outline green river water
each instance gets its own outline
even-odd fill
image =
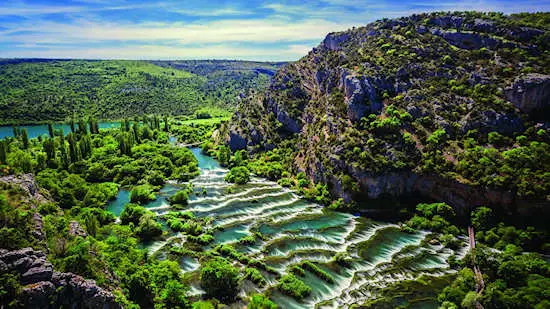
[[[215,243],[205,246],[205,250],[221,243],[235,243],[238,250],[275,268],[284,274],[287,267],[305,260],[315,262],[334,277],[335,283],[329,284],[306,271],[306,277],[299,277],[313,289],[311,294],[302,303],[282,294],[274,287],[276,281],[273,275],[264,273],[269,285],[261,289],[250,282],[243,285],[242,296],[271,289],[271,298],[282,308],[339,308],[361,303],[376,296],[374,291],[397,281],[417,278],[423,274],[442,275],[453,271],[445,261],[452,254],[464,256],[467,246],[455,252],[440,245],[431,245],[423,241],[428,232],[412,234],[401,232],[396,224],[379,222],[345,213],[331,211],[301,198],[290,190],[270,181],[255,177],[246,185],[236,186],[230,194],[226,194],[226,188],[233,185],[224,182],[224,176],[228,172],[213,159],[200,153],[200,149],[193,147],[192,151],[198,160],[201,175],[192,180],[195,188],[206,188],[207,196],[191,196],[187,210],[199,217],[210,217],[214,219],[213,224],[224,229],[215,233]],[[160,215],[168,212],[170,208],[166,199],[185,184],[168,184],[159,192],[157,200],[144,206]],[[166,240],[143,244],[153,255],[162,256],[162,251],[184,237],[179,234],[173,234]],[[109,205],[109,210],[118,216],[129,199],[129,191],[121,190],[117,199]],[[238,245],[237,240],[258,231],[268,236],[268,241],[257,240],[255,245]],[[196,258],[184,257],[180,264],[183,272],[197,272],[200,265]],[[337,252],[347,252],[352,259],[348,266],[344,267],[331,262]],[[203,293],[197,281],[193,284],[190,294],[197,295]],[[424,304],[422,308],[434,308],[434,304]]]

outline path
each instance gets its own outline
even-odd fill
[[[476,262],[475,251],[476,242],[475,239],[475,232],[473,227],[472,226],[468,226],[468,233],[471,253],[473,266],[476,280],[476,291],[480,297],[484,289],[484,282],[482,274]],[[476,308],[478,309],[482,309],[483,307],[478,301],[476,304]]]

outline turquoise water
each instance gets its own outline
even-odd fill
[[[227,171],[211,158],[200,153],[200,148],[191,148],[193,154],[197,157],[201,174],[191,181],[195,188],[206,188],[207,195],[191,196],[187,210],[199,217],[213,218],[212,225],[220,229],[214,233],[215,242],[203,248],[208,250],[218,244],[227,243],[234,244],[237,250],[274,268],[284,275],[289,267],[307,260],[314,262],[333,277],[336,282],[329,284],[307,270],[305,277],[298,277],[312,288],[312,294],[301,302],[280,293],[275,286],[277,282],[272,274],[262,272],[270,284],[266,287],[261,288],[248,281],[243,283],[243,293],[248,294],[269,290],[274,301],[282,308],[345,308],[377,297],[377,290],[389,284],[401,280],[414,279],[423,274],[443,275],[452,271],[446,262],[448,256],[456,252],[424,242],[427,233],[423,232],[412,234],[402,233],[397,225],[375,221],[345,213],[334,212],[302,199],[293,192],[270,181],[253,176],[247,185],[234,186],[223,181]],[[144,206],[160,215],[169,211],[170,207],[166,199],[184,184],[168,184],[159,192],[157,200]],[[163,252],[184,239],[178,234],[171,234],[167,240],[143,244],[153,254],[164,256]],[[200,265],[195,258],[184,256],[180,262],[183,272],[197,272]],[[256,232],[262,233],[265,240],[258,239],[254,245],[238,245],[238,239]],[[122,211],[121,204],[128,200],[128,192],[121,191],[119,198],[108,207],[114,213]],[[337,253],[346,253],[350,262],[344,267],[332,261]],[[196,281],[190,293],[197,295],[202,293]],[[461,249],[458,255],[464,255],[467,250]],[[426,304],[428,308],[436,308],[431,304]]]
[[[21,129],[27,129],[28,134],[29,138],[35,138],[39,136],[45,135],[49,135],[48,127],[45,123],[44,125],[23,125],[18,127]],[[7,137],[13,137],[13,130],[12,126],[0,126],[0,139]],[[101,129],[120,128],[120,122],[99,122],[99,128]],[[53,124],[54,130],[58,130],[62,128],[65,134],[71,132],[69,124],[61,124],[57,123]],[[77,127],[77,125],[74,126]]]
[[[130,191],[125,189],[120,189],[116,199],[114,201],[110,202],[108,206],[107,205],[107,210],[114,214],[114,215],[118,217],[123,210],[125,205],[130,202]]]

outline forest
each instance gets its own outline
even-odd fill
[[[198,75],[185,70],[161,66],[163,62],[157,65],[144,61],[105,61],[65,60],[35,61],[30,60],[13,62],[0,62],[0,124],[21,124],[68,121],[76,115],[82,117],[101,117],[104,121],[151,114],[191,115],[200,109],[208,108],[229,111],[235,109],[240,97],[265,86],[269,80],[268,68],[273,67],[266,63],[255,63],[246,70],[227,71],[222,67],[214,67],[209,70],[207,75]]]

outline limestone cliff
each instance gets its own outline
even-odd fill
[[[332,193],[348,201],[392,195],[417,193],[446,202],[463,209],[483,204],[504,206],[512,211],[526,211],[525,206],[548,209],[549,181],[543,179],[542,172],[515,177],[508,152],[532,152],[523,144],[514,143],[514,138],[524,142],[522,135],[542,149],[547,149],[550,123],[540,112],[548,109],[549,78],[548,45],[549,29],[536,27],[518,16],[463,12],[424,14],[390,20],[383,20],[343,32],[328,34],[321,44],[297,62],[289,64],[279,70],[264,93],[245,100],[226,129],[226,141],[233,151],[246,148],[253,151],[264,151],[278,146],[282,140],[294,136],[297,140],[294,162],[295,171],[304,171],[315,182],[328,183]],[[497,156],[493,165],[482,177],[477,173],[484,149],[492,148]],[[524,188],[530,180],[538,186],[532,190]],[[550,161],[542,150],[542,155],[533,161]],[[543,171],[549,163],[544,162],[534,170]],[[507,142],[498,146],[496,136]]]

